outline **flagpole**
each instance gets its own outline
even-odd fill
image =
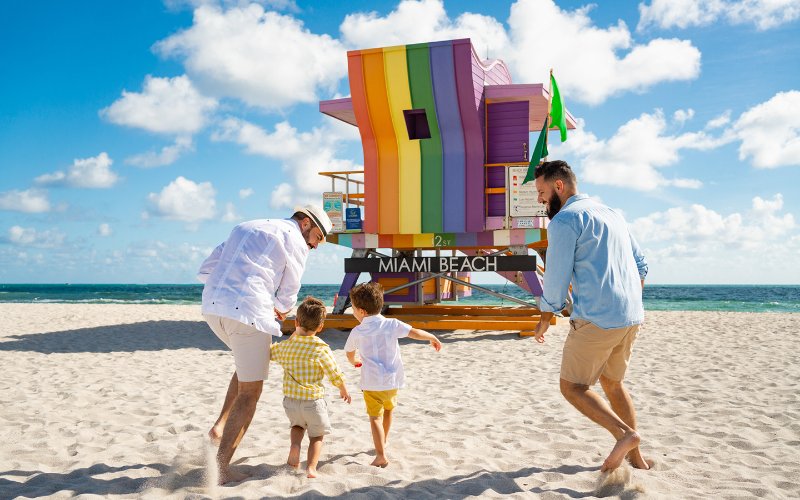
[[[545,135],[545,150],[548,143],[549,131],[552,125],[551,121],[552,119],[551,115],[552,107],[552,83],[553,79],[552,75],[554,70],[551,67],[549,71],[548,86],[548,100],[547,115],[546,117],[547,123]],[[545,162],[547,158],[545,155]]]

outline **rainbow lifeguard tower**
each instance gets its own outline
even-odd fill
[[[345,260],[345,274],[333,312],[326,324],[347,328],[352,318],[340,316],[349,304],[348,294],[363,272],[384,285],[386,304],[404,306],[391,308],[387,314],[406,314],[405,320],[424,329],[482,328],[490,320],[494,329],[531,330],[536,321],[535,298],[543,292],[536,254],[546,249],[546,218],[532,183],[521,186],[529,164],[529,132],[540,130],[548,112],[549,90],[544,84],[513,84],[508,68],[501,60],[481,60],[468,38],[447,41],[349,51],[347,63],[351,97],[320,102],[320,112],[359,128],[364,156],[364,171],[319,172],[331,179],[331,191],[324,194],[324,205],[336,226],[328,241],[353,249],[352,257]],[[531,294],[531,301],[523,300],[470,283],[473,272],[497,272]],[[512,308],[456,306],[457,298],[470,294],[472,287],[526,307]],[[575,128],[575,119],[567,113],[568,128]]]

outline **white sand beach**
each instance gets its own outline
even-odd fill
[[[644,454],[656,462],[652,471],[631,470],[626,464],[608,477],[598,470],[614,439],[567,404],[558,391],[560,354],[568,323],[551,328],[544,345],[508,332],[482,331],[439,332],[445,347],[438,354],[426,344],[404,340],[402,349],[408,384],[401,394],[388,449],[391,464],[385,469],[370,467],[372,444],[356,370],[346,363],[343,349],[346,333],[329,330],[323,334],[347,376],[354,398],[351,406],[329,395],[333,435],[326,438],[317,479],[310,480],[285,466],[289,431],[281,403],[281,368],[274,364],[253,422],[233,461],[237,469],[253,474],[252,479],[226,487],[214,487],[207,458],[213,455],[204,437],[219,411],[233,365],[232,357],[201,320],[199,306],[0,304],[0,314],[5,320],[0,336],[0,498],[31,497],[191,498],[328,496],[430,498],[569,498],[603,496],[630,498],[800,498],[800,315],[701,312],[651,312],[635,349],[627,383],[637,407]]]

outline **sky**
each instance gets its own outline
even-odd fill
[[[576,171],[581,191],[622,212],[649,260],[649,284],[799,284],[800,275],[800,0],[649,0],[639,3],[536,0],[452,1],[433,0],[310,2],[295,0],[152,0],[59,2],[30,0],[5,4],[0,31],[0,283],[193,283],[200,263],[239,221],[288,216],[296,204],[317,202],[330,185],[317,171],[363,169],[363,156],[356,128],[319,113],[318,101],[349,96],[346,50],[469,37],[480,55],[506,62],[516,83],[545,83],[552,67],[567,107],[580,124],[562,145],[552,133],[549,159],[565,159]],[[310,254],[303,283],[340,283],[349,249],[326,243]],[[502,283],[484,275],[475,281]]]

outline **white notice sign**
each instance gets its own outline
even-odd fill
[[[323,192],[323,209],[331,220],[332,226],[332,232],[337,233],[344,231],[343,206],[343,200],[344,194],[340,192]]]
[[[546,210],[543,204],[538,203],[538,194],[535,187],[535,183],[531,181],[524,185],[522,184],[527,174],[528,166],[508,166],[507,171],[506,190],[507,196],[508,216],[513,217],[533,217],[546,216]]]

